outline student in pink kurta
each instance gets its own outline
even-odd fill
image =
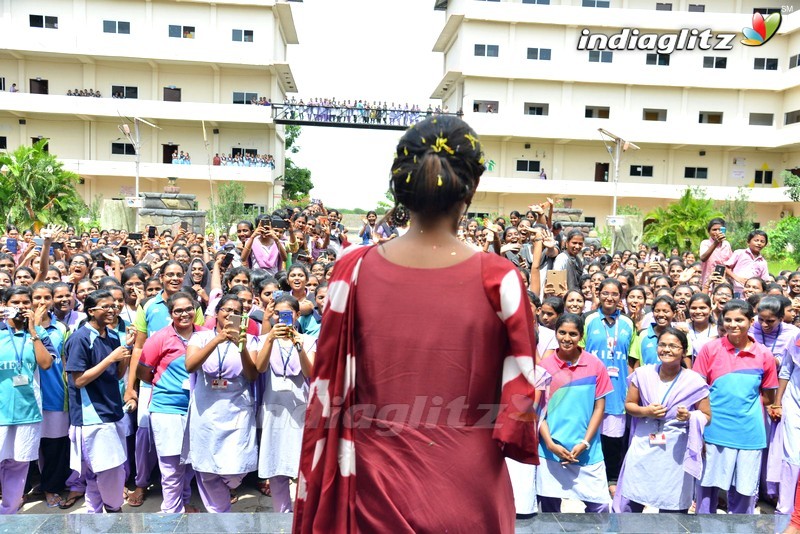
[[[701,242],[699,251],[700,255],[699,257],[701,264],[701,283],[705,283],[709,278],[717,265],[723,265],[730,257],[733,253],[730,244],[726,239],[726,233],[721,230],[725,227],[725,221],[720,218],[714,218],[709,222],[707,227],[709,238]]]
[[[734,296],[738,298],[742,292],[745,284],[748,279],[755,277],[766,279],[769,273],[766,259],[761,254],[762,249],[767,246],[768,242],[767,234],[761,230],[754,230],[748,235],[747,242],[748,247],[744,249],[737,249],[725,263],[726,269],[726,276],[733,280]]]

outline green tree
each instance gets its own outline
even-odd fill
[[[800,177],[789,170],[784,170],[780,173],[780,177],[783,181],[784,185],[787,189],[786,193],[793,202],[800,202]]]
[[[673,248],[677,248],[682,251],[698,251],[700,242],[707,237],[706,225],[710,219],[721,216],[720,212],[715,208],[712,200],[707,198],[704,191],[700,188],[687,188],[680,199],[664,207],[659,207],[645,215],[643,241],[651,246],[658,245],[660,250],[667,252]]]
[[[222,182],[217,189],[217,197],[216,201],[212,198],[210,202],[212,218],[216,225],[215,232],[228,232],[231,226],[241,220],[252,218],[252,211],[244,207],[245,193],[245,188],[243,184],[238,182]]]
[[[309,169],[296,166],[289,154],[295,154],[299,152],[300,148],[297,142],[301,132],[301,128],[296,125],[286,125],[284,130],[285,134],[285,166],[283,178],[284,183],[283,190],[283,198],[290,201],[296,201],[304,197],[307,197],[314,186],[311,177],[311,172]]]
[[[0,153],[0,211],[6,214],[6,223],[11,223],[21,228],[38,228],[51,223],[67,225],[74,224],[78,215],[86,211],[86,206],[76,189],[80,179],[78,175],[63,169],[63,164],[53,155],[43,149],[49,140],[43,139],[31,146],[21,146],[11,153]]]
[[[754,224],[755,216],[752,210],[749,200],[749,190],[743,187],[739,187],[735,196],[722,202],[720,206],[720,210],[725,221],[726,225],[726,238],[729,242],[733,250],[744,248],[747,246],[747,235],[755,228]]]
[[[771,221],[769,225],[765,230],[769,237],[769,244],[765,251],[765,255],[769,261],[781,261],[790,260],[796,265],[800,264],[800,218],[789,216],[777,221]]]

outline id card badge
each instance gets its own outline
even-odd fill
[[[616,338],[611,337],[607,337],[607,346],[609,350],[613,352],[615,350],[616,344]]]
[[[223,378],[212,379],[211,386],[212,390],[223,390],[227,389],[228,385],[228,380]]]
[[[19,374],[15,375],[14,375],[12,379],[12,383],[14,387],[25,386],[29,384],[29,379],[27,375]]]
[[[613,367],[607,367],[607,371],[610,378],[618,378],[619,376],[619,368],[611,366]]]
[[[667,440],[665,432],[662,432],[654,434],[649,434],[649,439],[651,447],[652,446],[666,445]]]
[[[273,391],[291,391],[294,384],[291,379],[285,376],[276,375],[274,372],[271,377],[271,383]]]

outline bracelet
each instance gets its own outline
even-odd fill
[[[30,336],[31,341],[34,342],[39,341],[42,339],[37,335],[33,336]]]
[[[774,409],[778,408],[782,408],[782,405],[776,405],[772,404],[774,405],[769,406],[769,408]]]
[[[583,439],[579,442],[585,445],[587,451],[591,448],[591,444],[585,439]]]

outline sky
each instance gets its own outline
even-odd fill
[[[314,97],[358,100],[417,103],[424,110],[431,101],[430,96],[443,74],[443,54],[431,51],[444,23],[444,13],[433,9],[434,0],[305,0],[291,3],[300,45],[289,45],[287,56],[298,90],[294,97],[306,101]],[[401,131],[304,126],[298,142],[301,151],[291,157],[298,166],[310,169],[314,187],[310,197],[322,199],[326,206],[350,209],[355,208],[372,209],[385,198],[395,146],[402,135]]]

